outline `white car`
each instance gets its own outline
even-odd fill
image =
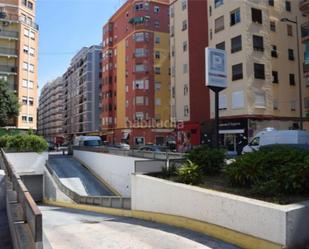
[[[79,146],[92,147],[102,146],[102,141],[100,137],[98,136],[79,136],[75,138],[74,141],[73,145],[75,146]]]

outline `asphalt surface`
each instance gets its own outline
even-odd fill
[[[49,164],[59,178],[62,183],[73,191],[81,195],[92,196],[110,196],[114,195],[110,190],[93,175],[92,176],[91,172],[80,163],[76,160],[70,156],[57,155],[57,156],[53,155],[48,160]]]
[[[130,218],[118,217],[90,212],[54,207],[40,206],[43,215],[44,239],[44,249],[89,249],[162,249],[236,249],[239,248],[217,240],[205,235],[187,230],[150,222]]]

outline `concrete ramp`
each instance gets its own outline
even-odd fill
[[[49,166],[55,173],[61,182],[68,188],[80,195],[85,196],[112,196],[115,194],[98,179],[85,167],[79,162],[71,156],[61,155],[50,155],[48,162]]]

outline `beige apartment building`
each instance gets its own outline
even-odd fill
[[[273,127],[279,129],[300,129],[300,99],[303,107],[302,111],[305,120],[308,107],[304,101],[309,95],[309,81],[304,78],[303,71],[305,48],[301,38],[301,28],[304,23],[308,22],[308,18],[300,10],[300,1],[270,0],[239,0],[235,1],[225,0],[208,0],[209,47],[223,49],[227,52],[228,70],[228,88],[220,93],[220,125],[221,143],[228,147],[229,151],[236,151],[243,141],[251,138],[258,132],[268,127]],[[211,93],[211,117],[214,118],[214,97]],[[304,121],[304,128],[308,130],[308,122]],[[300,61],[298,61],[298,45],[300,50]],[[298,64],[300,62],[301,70],[300,76]],[[301,99],[299,87],[301,87]],[[298,28],[298,38],[296,28]]]
[[[36,129],[37,119],[37,102],[38,90],[37,75],[38,53],[38,26],[35,22],[35,16],[36,0],[0,0],[0,78],[6,80],[11,88],[17,95],[21,105],[19,117],[9,125],[22,129]]]
[[[44,137],[49,141],[53,141],[56,142],[58,137],[63,137],[64,129],[64,82],[62,77],[59,77],[53,81],[49,82],[42,88],[39,100],[38,119],[38,131],[37,129],[38,134]]]

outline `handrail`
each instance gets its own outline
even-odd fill
[[[28,225],[30,229],[31,233],[32,241],[38,245],[38,247],[42,247],[43,236],[42,229],[42,214],[29,192],[26,186],[25,186],[17,172],[14,170],[12,166],[8,161],[3,149],[1,149],[0,156],[3,162],[4,169],[8,178],[8,182],[11,183],[13,192],[16,192],[16,198],[17,202],[21,205],[23,218],[24,223]],[[9,221],[14,222],[15,221]],[[22,249],[22,244],[21,247]]]
[[[131,198],[122,197],[118,196],[86,196],[80,195],[63,184],[53,170],[48,162],[46,162],[46,167],[53,180],[54,180],[57,185],[62,192],[75,202],[79,204],[84,204],[93,205],[112,208],[131,209]]]

